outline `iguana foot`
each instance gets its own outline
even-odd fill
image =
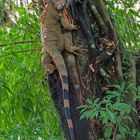
[[[86,52],[87,50],[87,49],[79,47],[76,45],[72,46],[71,46],[65,49],[69,52],[72,53],[73,53],[77,55],[79,55],[79,53]]]
[[[46,64],[45,67],[45,75],[52,74],[53,74],[56,69],[54,65],[55,64]]]
[[[78,30],[79,28],[77,25],[73,24],[71,24],[73,30]]]

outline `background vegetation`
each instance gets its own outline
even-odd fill
[[[37,6],[34,1],[30,3],[23,6],[21,3],[19,5],[17,1],[0,0],[0,45],[0,54],[0,140],[15,140],[19,138],[24,139],[28,139],[33,140],[41,138],[47,140],[51,139],[54,140],[59,138],[62,140],[60,127],[59,126],[59,121],[52,103],[50,97],[47,87],[43,85],[43,71],[40,63],[41,51],[39,22],[38,20],[39,12]],[[137,54],[140,47],[139,36],[140,26],[139,22],[140,18],[139,13],[139,7],[138,0],[127,1],[121,0],[108,0],[107,4],[110,14],[118,33],[126,44],[127,48],[124,48]],[[16,43],[23,41],[25,43]],[[127,109],[125,113],[128,113]]]
[[[5,21],[1,19],[0,38],[0,44],[6,44],[6,46],[1,46],[0,49],[0,140],[7,140],[5,139],[15,140],[19,138],[24,139],[32,139],[34,140],[39,138],[48,139],[55,139],[55,137],[61,136],[60,130],[58,122],[58,118],[56,115],[55,110],[52,103],[50,99],[50,94],[49,96],[48,88],[42,84],[43,78],[43,70],[40,63],[41,54],[40,33],[38,18],[38,13],[37,13],[31,9],[32,7],[25,8],[16,6],[17,5],[13,5],[13,10],[17,13],[19,18],[16,19],[16,24],[8,25],[9,20]],[[27,43],[21,43],[17,44],[15,43],[23,41]],[[28,43],[28,41],[33,41],[32,43]]]

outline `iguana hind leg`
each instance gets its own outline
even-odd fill
[[[55,69],[56,69],[54,64],[50,55],[45,53],[45,54],[42,55],[41,62],[45,70],[45,75],[51,74],[54,73]]]
[[[87,50],[87,49],[79,47],[78,45],[74,45],[64,48],[67,49],[65,50],[71,53],[73,53],[77,55],[79,55],[79,53],[86,52]]]

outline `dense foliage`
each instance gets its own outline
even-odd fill
[[[33,12],[29,12],[24,8],[16,7],[20,18],[18,20],[15,26],[11,28],[9,27],[4,27],[0,29],[0,44],[6,44],[6,46],[1,46],[0,49],[0,115],[0,139],[7,140],[5,139],[15,140],[19,138],[24,139],[32,139],[34,140],[40,138],[49,139],[53,139],[53,140],[61,135],[60,131],[57,117],[52,103],[50,97],[47,86],[42,84],[44,74],[40,62],[41,52],[40,36],[39,25],[37,13]],[[26,43],[15,44],[24,40]],[[34,41],[31,43],[27,42],[29,41]]]
[[[137,52],[140,48],[139,34],[140,32],[140,8],[140,4],[138,0],[125,1],[125,0],[107,0],[109,5],[109,8],[108,8],[111,14],[111,19],[112,17],[115,26],[119,35],[124,42],[126,43],[127,49],[131,51],[135,51]]]
[[[133,90],[137,92],[137,96],[136,96],[135,100],[140,101],[140,85],[137,89],[134,84],[130,84],[128,87],[125,83],[120,84],[122,85],[114,85],[114,90],[112,91],[107,91],[106,95],[107,96],[103,99],[98,98],[94,100],[88,99],[86,105],[79,107],[81,109],[81,119],[85,118],[88,119],[99,119],[100,121],[103,125],[103,136],[105,137],[101,138],[100,139],[100,140],[104,140],[103,138],[110,140],[113,139],[113,140],[117,139],[116,137],[119,137],[119,139],[127,139],[126,135],[127,136],[128,135],[136,139],[140,139],[140,134],[138,129],[134,129],[130,128],[133,126],[127,126],[126,120],[131,122],[134,123],[131,117],[131,112],[136,111],[129,103],[125,101],[126,97],[125,95],[132,87],[133,89]]]
[[[32,9],[32,4],[30,4],[28,8],[17,7],[15,3],[10,3],[13,1],[1,0],[0,3],[0,21],[1,25],[0,32],[0,44],[6,44],[4,45],[0,45],[0,139],[4,140],[8,139],[13,140],[20,138],[25,139],[35,140],[40,138],[49,140],[50,139],[55,140],[55,138],[59,139],[61,133],[57,117],[52,103],[50,97],[47,87],[42,84],[43,78],[43,71],[41,67],[40,61],[41,53],[40,35],[38,17],[39,14]],[[140,28],[138,11],[134,7],[138,0],[129,1],[117,0],[108,0],[108,8],[110,11],[112,19],[113,20],[119,34],[126,43],[127,48],[132,51],[138,50],[140,45],[139,42],[139,37],[138,37]],[[130,110],[129,106],[124,104],[126,108],[126,115]],[[16,22],[10,19],[10,13]],[[110,131],[113,129],[107,128],[109,129],[105,131]],[[115,121],[115,118],[110,118],[114,121]],[[9,7],[5,6],[9,5]]]

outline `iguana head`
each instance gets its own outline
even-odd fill
[[[56,10],[61,11],[63,10],[66,5],[67,1],[65,0],[53,0],[54,6],[56,9]]]

